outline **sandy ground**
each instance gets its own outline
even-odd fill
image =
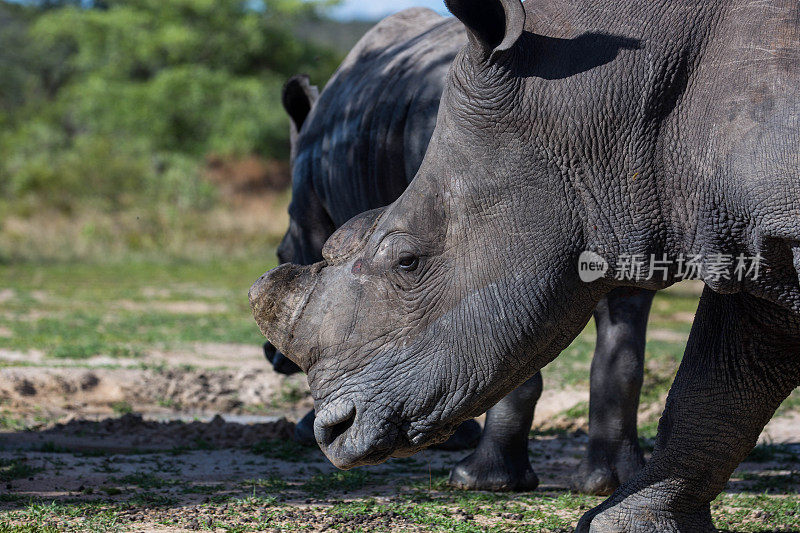
[[[209,421],[219,413],[233,421],[253,422],[276,421],[283,417],[294,423],[313,406],[303,375],[287,377],[274,373],[264,360],[260,346],[201,343],[180,351],[152,351],[143,358],[129,359],[98,357],[79,361],[46,359],[41,353],[0,350],[0,363],[24,363],[36,366],[0,367],[0,414],[17,418],[36,431],[25,437],[13,436],[20,442],[34,435],[56,442],[63,438],[73,439],[77,427],[84,432],[83,423],[132,412],[154,421],[187,420]],[[552,430],[585,431],[588,427],[586,418],[566,418],[563,412],[590,399],[587,389],[555,390],[546,387],[537,406],[534,429],[548,431]],[[761,435],[760,443],[800,443],[800,413],[790,413],[772,420]],[[103,429],[107,434],[118,430],[123,440],[144,431],[145,439],[152,439],[153,430],[139,418],[127,416],[127,423]],[[659,413],[663,402],[640,408],[641,422]],[[660,338],[659,331],[653,331],[650,338]],[[10,436],[0,433],[0,443]]]
[[[390,514],[372,513],[366,522],[339,522],[319,509],[364,498],[381,502],[397,501],[398,493],[431,485],[468,452],[427,451],[410,459],[390,461],[384,465],[358,470],[361,482],[351,488],[338,486],[314,488],[312,480],[336,471],[318,450],[300,447],[292,442],[293,423],[311,407],[302,376],[286,377],[276,375],[266,366],[258,346],[198,345],[179,352],[151,352],[144,359],[128,360],[99,358],[54,364],[37,353],[0,352],[0,361],[31,364],[40,366],[0,368],[0,413],[28,423],[30,430],[0,432],[0,461],[23,463],[32,475],[9,480],[0,486],[0,512],[21,509],[30,497],[57,502],[122,502],[137,498],[143,501],[118,514],[119,525],[137,531],[178,531],[210,529],[221,506],[206,505],[227,496],[272,497],[281,510],[283,523],[306,523],[312,531],[391,528],[402,528],[403,520]],[[546,390],[537,409],[536,426],[556,434],[531,440],[530,453],[545,494],[567,491],[587,442],[585,420],[565,420],[563,411],[589,399],[587,390]],[[800,415],[794,414],[773,420],[762,435],[762,442],[786,444],[777,451],[743,464],[725,490],[732,494],[744,491],[796,492],[800,485]],[[274,511],[258,504],[248,511],[245,503],[235,508],[245,522]],[[133,412],[123,415],[120,405]],[[416,531],[412,523],[402,530]]]
[[[216,418],[208,422],[147,423],[137,416],[129,415],[116,419],[92,423],[76,421],[34,433],[5,434],[0,437],[0,459],[21,459],[35,474],[6,483],[0,490],[21,499],[0,504],[0,511],[18,509],[30,496],[56,502],[111,505],[115,502],[126,505],[116,518],[118,526],[135,531],[167,531],[216,530],[212,525],[226,513],[239,515],[236,524],[245,525],[251,520],[269,520],[286,524],[303,524],[311,531],[325,531],[335,526],[344,531],[360,528],[412,531],[422,530],[394,515],[377,512],[351,523],[325,511],[344,503],[366,500],[378,505],[400,501],[409,494],[429,487],[437,495],[432,472],[440,476],[468,452],[425,451],[411,460],[393,460],[381,466],[358,469],[362,482],[352,489],[338,487],[339,483],[315,488],[312,480],[336,471],[318,450],[296,446],[287,438],[293,426],[287,421],[244,425]],[[587,435],[581,431],[558,436],[540,437],[530,442],[531,459],[541,480],[541,497],[554,497],[569,490],[571,478],[585,450]],[[777,457],[743,464],[725,489],[730,495],[741,492],[790,491],[800,488],[800,445],[790,445]],[[281,438],[287,446],[261,450],[251,445],[263,438]],[[245,498],[244,503],[229,506],[218,504],[227,497]],[[135,451],[116,444],[129,442],[131,435],[142,447]],[[52,523],[82,530],[74,518]],[[195,449],[199,441],[210,448]],[[68,454],[60,446],[69,446]],[[247,504],[250,495],[255,503]]]
[[[21,363],[35,365],[0,368],[0,412],[27,420],[44,419],[48,421],[71,420],[77,417],[93,419],[117,413],[122,409],[162,418],[194,416],[208,417],[218,413],[298,416],[312,406],[303,375],[287,377],[276,374],[268,367],[258,346],[202,343],[180,351],[152,351],[142,358],[131,359],[102,357],[79,360],[54,361],[37,352],[21,353],[0,349],[0,362]]]

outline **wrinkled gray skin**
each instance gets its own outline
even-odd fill
[[[702,255],[707,270],[713,253],[761,255],[766,265],[759,276],[740,281],[708,276],[688,344],[662,416],[652,460],[601,505],[583,516],[577,531],[712,531],[710,504],[780,404],[800,381],[800,6],[796,1],[704,0],[669,2],[531,0],[523,7],[519,0],[448,0],[448,6],[470,30],[470,43],[455,60],[448,76],[434,134],[417,177],[399,199],[385,210],[361,215],[338,230],[324,246],[324,261],[312,266],[282,266],[259,279],[249,294],[257,321],[268,338],[308,373],[318,415],[315,428],[328,456],[343,468],[408,455],[447,436],[459,422],[489,407],[554,359],[583,328],[599,300],[621,284],[610,275],[590,284],[579,281],[576,265],[581,250],[595,250],[615,267],[623,254]],[[679,280],[674,267],[667,282],[636,281],[638,288],[661,289]]]
[[[294,77],[284,88],[283,103],[292,121],[293,195],[291,226],[277,252],[281,263],[311,264],[322,260],[322,245],[337,227],[359,213],[390,204],[401,194],[418,170],[434,128],[438,104],[450,62],[467,41],[463,26],[455,19],[444,19],[428,9],[410,9],[384,20],[358,44],[320,96],[305,76]],[[595,312],[599,339],[592,367],[590,413],[590,437],[587,456],[574,480],[577,489],[588,493],[609,494],[641,468],[644,462],[638,443],[636,416],[642,379],[646,324],[653,291],[622,288],[602,300]],[[535,406],[543,388],[539,373],[488,411],[486,426],[477,450],[454,468],[449,481],[460,488],[488,490],[533,490],[539,484],[528,459],[527,441]],[[277,371],[288,375],[301,370],[267,341],[264,352]],[[313,410],[297,424],[296,440],[315,444]],[[451,449],[462,449],[473,440],[472,426],[462,426],[444,445]],[[373,161],[374,165],[351,162]]]
[[[322,259],[322,245],[340,225],[359,213],[387,205],[397,199],[414,177],[421,163],[434,128],[440,97],[450,63],[466,42],[466,33],[458,21],[445,19],[429,9],[409,9],[381,22],[360,40],[334,75],[321,96],[304,75],[292,78],[284,88],[283,104],[291,119],[292,137],[293,199],[290,208],[290,227],[278,249],[280,263],[312,264]],[[477,489],[533,490],[539,483],[529,463],[527,449],[529,423],[524,432],[524,445],[520,445],[522,428],[515,428],[513,439],[504,431],[487,432],[477,454],[508,458],[491,466],[479,460],[474,467],[462,468],[464,476],[472,476],[463,485]],[[541,393],[541,377],[537,376],[503,402],[512,403],[516,397],[519,407],[497,408],[494,413],[522,411],[521,417],[532,417],[536,401]],[[444,449],[459,450],[475,447],[481,436],[480,426],[471,420],[461,425],[452,437],[437,447]],[[264,346],[265,355],[279,373],[290,374],[301,370],[268,342]],[[299,442],[314,443],[314,414],[312,410],[296,426],[295,437]],[[489,412],[490,419],[499,417]]]
[[[398,198],[413,178],[420,165],[433,131],[444,79],[454,56],[467,41],[462,25],[446,20],[428,9],[412,9],[385,20],[365,35],[348,55],[321,95],[306,76],[296,76],[285,85],[282,104],[291,118],[293,197],[289,210],[290,227],[278,249],[279,262],[310,265],[322,259],[322,246],[337,228],[359,213],[389,204]],[[481,431],[477,422],[467,421],[440,448],[455,450],[473,448],[478,441]],[[264,346],[265,355],[277,371],[284,374],[299,372],[299,368],[267,342]],[[300,442],[315,443],[312,410],[296,426],[295,438]]]

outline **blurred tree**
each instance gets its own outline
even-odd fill
[[[71,51],[66,58],[66,88],[58,95],[66,100],[78,127],[102,134],[119,133],[150,137],[155,149],[202,154],[209,151],[253,152],[275,157],[284,148],[279,141],[286,136],[275,129],[282,128],[276,92],[284,80],[296,72],[307,72],[317,79],[326,79],[339,61],[337,54],[314,43],[296,38],[292,30],[297,21],[316,15],[321,4],[295,0],[272,0],[260,3],[236,0],[105,0],[106,9],[88,9],[70,6],[48,11],[36,19],[30,33],[46,55],[64,56],[64,50]]]
[[[328,73],[336,59],[327,49],[295,37],[293,29],[297,22],[317,15],[322,2],[308,2],[301,0],[273,0],[265,2],[228,0],[105,0],[106,9],[86,9],[70,7],[50,11],[39,18],[33,30],[34,37],[49,45],[68,43],[78,52],[69,61],[76,74],[90,72],[123,79],[146,80],[165,68],[184,65],[199,65],[240,75],[262,74],[266,72],[289,75],[301,67],[322,74]]]
[[[27,31],[27,27],[29,20],[29,12],[21,6],[16,5],[0,4],[0,112],[7,115],[22,104],[27,93],[36,89],[36,78],[29,46],[30,40]]]
[[[0,193],[17,198],[31,193],[47,198],[41,191],[61,188],[64,195],[115,195],[115,206],[132,186],[160,183],[158,177],[168,174],[172,161],[185,171],[207,154],[228,155],[258,154],[272,158],[286,158],[288,125],[279,101],[282,82],[295,73],[306,72],[319,82],[326,80],[341,58],[339,52],[297,35],[296,26],[323,16],[321,9],[336,2],[329,0],[107,0],[92,2],[77,0],[40,0],[19,5],[0,0]],[[85,158],[97,158],[96,164],[115,170],[105,178],[103,172],[87,172],[92,163]]]

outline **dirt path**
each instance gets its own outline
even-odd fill
[[[444,483],[446,473],[466,452],[427,451],[411,458],[347,472],[336,471],[318,450],[298,446],[289,439],[293,425],[284,421],[243,425],[216,418],[208,422],[148,422],[135,415],[97,422],[74,421],[42,431],[0,435],[0,463],[5,480],[0,495],[0,513],[5,512],[8,523],[21,523],[35,519],[30,510],[30,500],[49,504],[45,523],[62,530],[192,531],[197,529],[230,531],[296,529],[300,525],[311,531],[342,529],[423,531],[438,530],[430,516],[421,524],[407,516],[407,506],[413,503],[430,507],[429,514],[446,516],[444,523],[464,524],[467,531],[504,525],[515,531],[547,509],[566,524],[600,499],[569,495],[570,480],[586,447],[587,437],[583,432],[538,438],[531,442],[530,455],[542,482],[538,492],[521,495],[486,495],[448,491]],[[726,490],[731,499],[744,492],[795,492],[800,486],[800,445],[788,445],[779,449],[771,448],[742,466]],[[546,528],[549,519],[541,522],[541,531],[567,531],[559,527]],[[114,516],[114,528],[102,526],[107,517]]]
[[[34,531],[276,531],[302,529],[310,531],[569,531],[579,516],[602,499],[571,494],[568,487],[587,444],[585,417],[564,415],[565,411],[584,405],[589,398],[586,389],[546,390],[537,409],[538,437],[530,443],[530,457],[542,482],[538,492],[519,495],[453,492],[446,487],[447,472],[466,452],[427,451],[413,457],[346,472],[336,471],[317,449],[304,448],[292,442],[293,424],[311,406],[302,377],[279,377],[268,369],[257,346],[203,344],[172,352],[154,351],[137,360],[98,358],[75,361],[53,361],[35,353],[0,352],[0,361],[33,365],[0,368],[0,409],[6,430],[0,433],[0,525],[39,527]],[[765,494],[797,494],[800,483],[800,415],[790,413],[770,423],[755,454],[736,473],[714,511],[720,525],[739,531],[789,531],[800,526],[800,502],[797,497],[777,496],[753,501]],[[660,410],[659,404],[643,407],[643,420]]]
[[[98,357],[81,360],[50,360],[35,352],[21,353],[0,349],[0,414],[18,420],[22,426],[38,425],[37,421],[51,422],[83,418],[96,419],[103,416],[136,412],[155,417],[210,417],[217,413],[270,415],[295,417],[312,407],[303,376],[286,377],[274,373],[266,364],[258,346],[227,344],[198,344],[179,351],[153,351],[138,359]],[[3,362],[18,364],[22,362],[30,366],[1,367]]]

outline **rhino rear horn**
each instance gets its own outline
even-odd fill
[[[498,54],[511,48],[520,38],[524,30],[526,15],[521,0],[444,0],[448,10],[466,26],[471,46],[479,51],[483,59],[493,60]]]
[[[319,91],[317,87],[310,84],[310,78],[306,75],[296,75],[289,79],[283,88],[282,99],[283,106],[290,118],[292,122],[296,132],[300,131],[311,110],[319,97]]]
[[[383,207],[362,213],[356,216],[340,227],[328,240],[325,244],[322,251],[323,256],[328,264],[336,264],[345,259],[349,258],[350,255],[364,245],[365,241],[370,235],[376,224],[380,216],[386,211],[386,207]]]

